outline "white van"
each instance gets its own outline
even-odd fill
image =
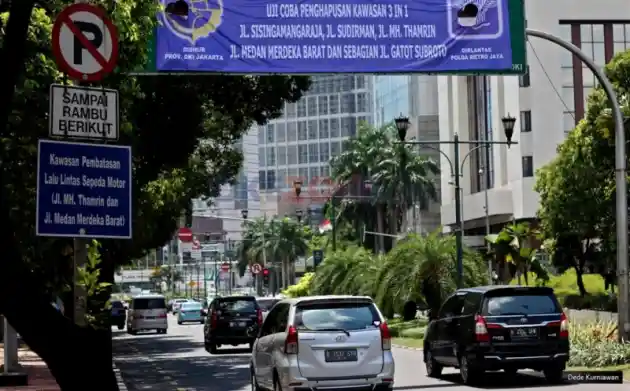
[[[167,309],[166,301],[164,296],[152,294],[154,295],[140,295],[133,298],[129,307],[127,319],[127,332],[133,335],[139,331],[150,330],[155,330],[161,334],[166,334],[168,328]]]

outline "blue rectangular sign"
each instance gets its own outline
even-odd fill
[[[224,4],[223,0],[185,0],[189,5],[188,16],[165,12],[168,6],[173,7],[175,0],[159,0],[162,10],[158,16],[156,51],[156,66],[158,71],[187,72],[259,73],[309,74],[322,73],[395,73],[473,71],[503,71],[512,68],[512,57],[509,19],[508,0],[390,0],[381,2],[352,0],[297,1],[293,0],[230,0]],[[463,8],[477,10],[476,17],[461,17]]]
[[[127,146],[104,145],[44,140],[39,140],[38,155],[37,211],[36,234],[40,236],[105,238],[118,239],[132,239],[132,173],[131,148]]]

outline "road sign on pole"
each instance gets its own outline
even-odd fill
[[[51,84],[50,88],[49,135],[53,137],[65,137],[104,140],[118,140],[119,134],[119,99],[117,90],[96,88],[70,86]]]
[[[118,54],[118,38],[116,28],[101,8],[90,4],[78,3],[66,7],[57,17],[53,26],[52,35],[52,43],[53,53],[60,69],[74,79],[80,81],[99,81],[104,75],[113,71],[116,65]]]
[[[36,234],[39,236],[132,239],[132,175],[131,148],[127,146],[102,145],[46,140],[39,140],[37,176]]]
[[[260,274],[262,270],[262,266],[260,264],[256,263],[250,266],[250,272],[255,275]]]
[[[314,267],[317,267],[323,260],[323,251],[321,250],[313,250],[313,255]]]
[[[181,242],[188,243],[192,243],[193,239],[193,234],[191,229],[186,227],[183,227],[179,229],[178,233],[178,237]]]

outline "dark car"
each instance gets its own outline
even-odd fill
[[[225,345],[229,345],[236,346],[240,344],[249,344],[250,350],[256,338],[257,332],[263,321],[262,312],[254,296],[229,296],[214,299],[209,306],[208,313],[204,326],[204,341],[206,349],[211,353],[216,353],[218,347]]]
[[[280,299],[274,298],[257,298],[257,301],[260,308],[263,313],[263,320],[276,303],[277,303],[281,300]]]
[[[111,324],[116,326],[120,330],[124,329],[126,320],[126,309],[122,301],[111,301]]]
[[[424,343],[424,359],[428,376],[438,377],[444,367],[454,367],[459,368],[463,383],[474,384],[482,378],[485,371],[503,370],[508,373],[514,373],[521,369],[531,369],[543,372],[548,382],[560,382],[569,357],[568,321],[551,288],[543,287],[492,286],[461,289],[457,291],[444,302],[439,312],[427,327]]]

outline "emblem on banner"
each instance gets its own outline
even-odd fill
[[[188,1],[189,7],[189,15],[185,16],[171,15],[165,12],[167,4],[173,0],[160,0],[159,23],[170,30],[176,36],[194,45],[199,39],[209,37],[212,33],[216,32],[222,21],[224,9],[222,0],[196,0]]]

